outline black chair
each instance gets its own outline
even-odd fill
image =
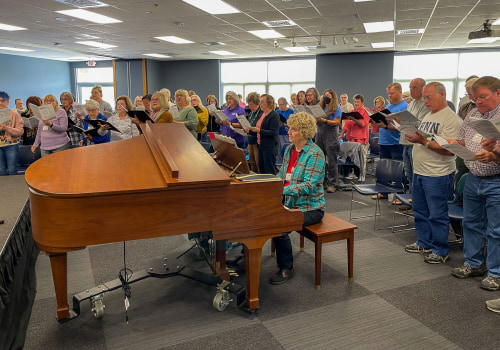
[[[392,231],[393,233],[411,230],[413,230],[416,228],[410,226],[410,218],[413,218],[413,215],[410,214],[409,211],[412,207],[412,194],[402,193],[404,194],[396,194],[395,199],[399,200],[402,204],[406,206],[403,212],[399,212],[399,205],[393,202],[394,211],[393,218],[393,224]],[[406,224],[396,225],[396,215],[400,215],[406,218]]]
[[[376,168],[376,184],[371,184],[353,185],[352,198],[351,196],[350,220],[359,218],[374,217],[374,228],[377,229],[376,224],[377,216],[381,215],[379,198],[378,193],[392,193],[401,194],[405,192],[403,180],[404,166],[402,161],[387,159],[380,159]],[[362,195],[369,196],[376,195],[376,203],[374,215],[369,215],[354,217],[352,217],[353,202],[368,206],[366,203],[354,200],[354,192],[357,192]]]
[[[370,148],[370,152],[367,156],[367,174],[375,175],[374,174],[376,166],[376,162],[380,159],[380,150],[379,139],[378,135],[375,137],[371,137],[369,141]]]
[[[20,145],[20,154],[18,164],[18,174],[24,174],[27,168],[35,161],[41,158],[41,154],[40,147],[36,148],[35,154],[34,155],[31,151],[31,145]]]
[[[448,213],[450,220],[450,224],[455,234],[456,239],[448,242],[451,243],[462,243],[463,241],[463,203],[463,192],[468,175],[468,172],[461,177],[456,186],[454,195],[454,199],[448,205]]]

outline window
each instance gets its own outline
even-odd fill
[[[266,93],[272,95],[276,100],[281,97],[285,97],[289,103],[291,93],[306,89],[315,85],[316,65],[316,59],[301,59],[299,60],[283,60],[263,61],[241,62],[225,62],[221,64],[221,79],[223,99],[227,91],[233,91],[238,94],[242,94],[244,102],[249,92],[256,92],[260,94]]]
[[[115,99],[113,81],[113,67],[106,67],[104,68],[76,68],[77,99],[80,103],[84,103],[89,99],[90,99],[92,87],[97,84],[102,86],[103,96],[103,100],[109,102],[113,107]]]

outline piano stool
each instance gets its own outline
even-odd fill
[[[315,288],[320,290],[321,274],[321,266],[322,244],[345,239],[347,240],[348,270],[348,281],[353,282],[353,262],[354,240],[354,231],[358,227],[351,223],[338,218],[326,212],[322,220],[322,221],[316,224],[304,227],[304,230],[298,232],[300,235],[300,251],[304,252],[304,236],[315,243]],[[275,248],[272,241],[271,248],[271,255],[274,256],[275,252]]]

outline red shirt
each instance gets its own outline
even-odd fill
[[[293,172],[293,171],[297,164],[299,152],[294,148],[292,152],[290,160],[286,173],[287,175],[290,174],[290,177]],[[289,185],[290,182],[289,181],[285,181],[284,185],[285,187]]]
[[[347,119],[342,130],[346,132],[346,141],[357,142],[363,144],[368,144],[369,140],[369,123],[370,119],[364,107],[360,107],[362,108],[354,110],[360,113],[364,118],[360,120],[362,125],[360,126],[355,122]]]

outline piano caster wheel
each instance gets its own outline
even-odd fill
[[[224,290],[225,291],[219,291],[215,296],[213,302],[213,306],[216,310],[220,311],[224,311],[232,300],[229,296],[229,292]]]
[[[104,315],[104,307],[105,307],[103,303],[103,294],[100,294],[90,299],[91,309],[95,318],[99,319],[100,318]]]

